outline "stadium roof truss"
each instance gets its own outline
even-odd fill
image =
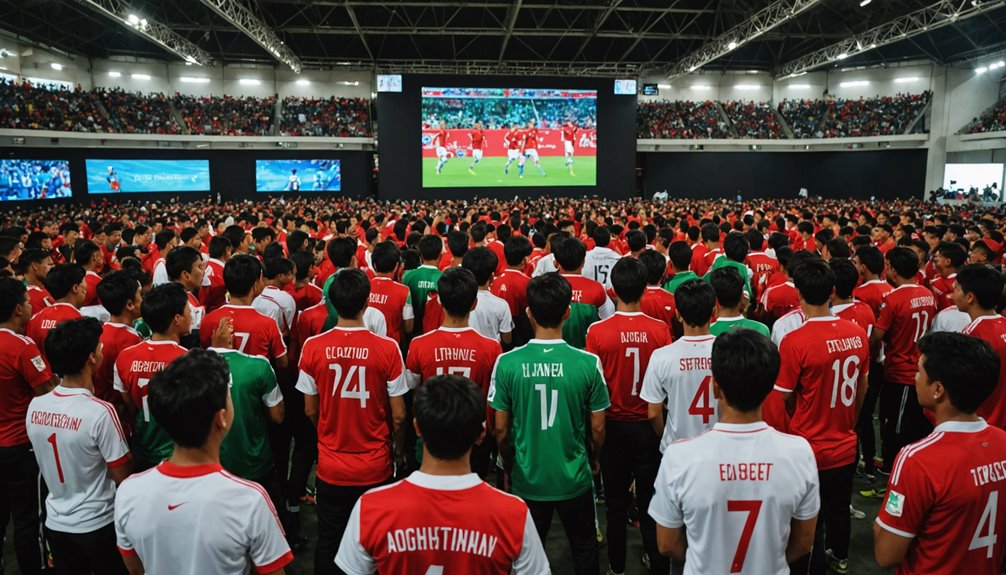
[[[290,69],[341,69],[428,73],[593,75],[602,76],[677,76],[693,69],[763,71],[781,76],[831,66],[870,66],[924,60],[948,64],[1006,51],[1006,10],[1003,0],[876,0],[861,8],[857,0],[538,0],[154,0],[41,0],[0,0],[0,28],[24,42],[97,58],[134,57],[176,61],[197,50],[218,63],[280,65]],[[137,10],[160,35],[142,34],[121,20],[122,6]]]

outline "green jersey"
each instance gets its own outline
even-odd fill
[[[221,446],[220,457],[222,466],[237,476],[255,481],[261,480],[271,470],[273,463],[267,428],[267,408],[279,404],[283,399],[274,371],[268,360],[262,357],[245,354],[235,350],[213,349],[227,360],[231,377],[230,391],[234,408],[234,418],[232,426]]]
[[[512,418],[511,428],[515,457],[512,473],[512,491],[517,495],[528,500],[551,501],[571,499],[592,489],[592,476],[587,455],[590,413],[606,410],[610,405],[608,391],[598,356],[575,348],[561,340],[533,340],[526,345],[498,357],[491,379],[489,401],[494,410],[509,412]]]
[[[663,289],[674,295],[674,293],[678,286],[687,281],[697,279],[701,279],[693,271],[686,271],[677,273],[673,276],[663,285]]]
[[[768,337],[770,336],[770,329],[763,323],[745,318],[740,315],[735,317],[720,317],[710,325],[710,333],[715,336],[719,335],[735,328],[742,328],[751,329]]]
[[[714,270],[726,267],[731,267],[737,270],[740,276],[744,281],[744,288],[749,297],[750,302],[754,300],[754,295],[751,287],[750,280],[751,275],[749,269],[745,264],[731,260],[724,256],[715,259],[709,270],[703,278],[707,282],[711,282],[711,274]]]
[[[144,340],[150,339],[152,335],[152,331],[150,327],[146,324],[142,318],[138,318],[134,323],[133,327],[140,335]]]
[[[415,317],[416,325],[421,328],[425,303],[430,293],[437,291],[437,283],[443,273],[437,267],[426,265],[421,265],[420,267],[404,272],[402,279],[402,283],[409,288]]]

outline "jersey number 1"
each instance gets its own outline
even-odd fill
[[[748,514],[743,527],[740,539],[731,563],[730,573],[739,573],[743,571],[746,556],[757,519],[763,502],[760,500],[727,500],[727,512],[745,512]]]
[[[59,480],[60,484],[65,483],[63,471],[61,465],[56,439],[56,433],[54,432],[46,439],[52,446],[55,462]]]
[[[541,430],[546,430],[552,427],[554,424],[557,411],[558,397],[558,390],[552,390],[551,395],[551,403],[549,400],[549,395],[546,385],[542,384],[537,384],[533,386],[539,393],[541,397]]]

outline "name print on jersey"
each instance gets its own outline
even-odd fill
[[[496,536],[489,535],[484,532],[447,526],[435,526],[400,529],[396,529],[387,533],[387,553],[396,553],[422,551],[440,551],[466,553],[491,558],[499,540]]]

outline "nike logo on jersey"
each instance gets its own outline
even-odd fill
[[[543,348],[543,353],[548,353],[552,351],[553,351],[554,348],[545,348],[544,350]]]
[[[169,504],[168,506],[168,510],[171,511],[172,511],[185,504],[184,502],[182,503],[173,505]]]

